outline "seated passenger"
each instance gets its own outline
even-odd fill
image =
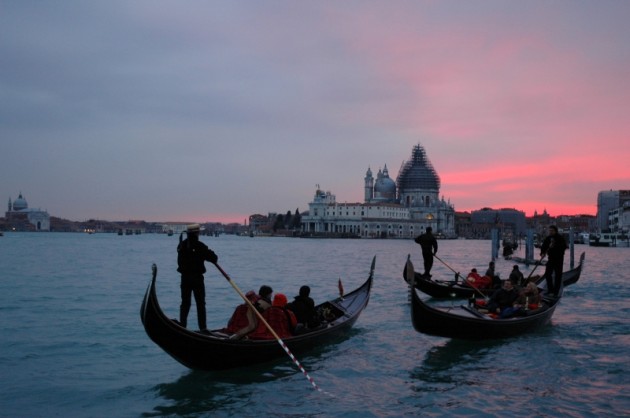
[[[473,283],[473,284],[481,278],[481,277],[478,273],[476,268],[473,268],[467,277],[467,281],[469,281]]]
[[[294,301],[288,304],[287,306],[296,316],[298,324],[302,324],[306,328],[315,328],[320,324],[315,307],[314,301],[310,296],[310,290],[309,286],[302,286],[299,291],[299,295],[294,297]]]
[[[273,291],[271,287],[266,285],[260,287],[258,294],[259,298],[255,305],[258,311],[261,313],[268,309],[268,308],[272,306],[272,300],[271,298]]]
[[[513,286],[511,280],[504,280],[502,288],[495,291],[486,305],[490,313],[499,313],[502,318],[507,317],[515,313],[517,309],[513,306],[519,295],[517,290]]]
[[[292,336],[297,324],[297,320],[293,312],[287,308],[287,297],[283,294],[278,292],[275,296],[271,307],[264,311],[262,315],[267,323],[281,339]],[[259,321],[255,331],[248,335],[250,339],[272,339],[276,338],[263,321]]]
[[[496,262],[493,261],[489,262],[489,266],[484,276],[486,281],[490,283],[488,287],[496,288],[497,289],[501,288],[501,280],[499,276],[495,272],[495,263]]]
[[[514,265],[512,271],[509,276],[509,280],[512,281],[513,285],[518,286],[519,286],[523,285],[524,277],[523,273],[519,270],[519,266],[518,265]]]
[[[485,276],[481,277],[474,267],[467,277],[467,283],[473,287],[478,288],[485,288],[490,287],[491,283],[491,279]]]
[[[538,289],[536,285],[535,281],[530,280],[528,284],[519,292],[519,296],[516,302],[517,305],[524,309],[536,309],[539,307],[540,297]]]
[[[248,303],[244,303],[237,306],[232,316],[228,322],[227,327],[222,330],[223,331],[232,334],[229,339],[241,339],[251,332],[256,328],[258,321],[255,313]],[[259,297],[252,289],[245,295],[252,304],[256,303]]]

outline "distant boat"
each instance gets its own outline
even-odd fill
[[[123,234],[123,230],[122,229],[118,229],[118,233],[116,233],[120,236],[124,235]]]
[[[169,236],[172,236],[174,233],[172,229],[170,229],[167,231],[167,235]]]
[[[590,234],[588,233],[579,233],[575,242],[579,244],[584,244],[588,245],[589,244]]]
[[[541,260],[531,259],[520,257],[514,257],[514,256],[509,259],[512,261],[518,263],[524,264],[528,266],[529,265],[534,265],[538,263],[538,264],[542,266],[546,265],[547,261],[548,260]]]
[[[590,234],[589,239],[589,246],[606,247],[630,247],[630,238],[627,234],[623,233],[602,233],[600,234]]]

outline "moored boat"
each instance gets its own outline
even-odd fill
[[[241,340],[231,339],[220,330],[212,330],[205,333],[190,330],[181,326],[178,322],[167,317],[159,305],[156,290],[157,268],[153,264],[153,275],[140,309],[140,315],[147,335],[164,351],[186,367],[199,370],[221,370],[261,363],[285,356],[287,355],[277,340]],[[317,311],[321,313],[324,320],[323,325],[309,332],[285,338],[282,340],[293,353],[299,353],[346,336],[368,303],[372,286],[375,261],[374,256],[368,278],[361,286],[349,293],[316,306]]]
[[[546,265],[546,260],[537,260],[515,256],[513,256],[510,260],[516,263],[523,264],[527,265],[526,266],[538,264],[541,265]]]
[[[589,234],[589,246],[608,247],[630,247],[630,237],[628,234],[620,233],[603,233],[599,234]]]

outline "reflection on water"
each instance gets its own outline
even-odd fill
[[[226,371],[216,372],[191,371],[181,377],[174,382],[157,384],[153,389],[158,397],[172,403],[156,405],[154,412],[144,413],[143,416],[182,415],[204,413],[218,409],[240,409],[247,403],[252,391],[259,385],[281,380],[294,375],[297,371],[288,364],[281,364],[278,360],[263,365]]]
[[[504,344],[504,340],[479,341],[471,342],[462,340],[448,339],[444,344],[433,346],[426,352],[423,367],[432,372],[437,371],[447,371],[462,364],[477,363],[483,361],[492,350]]]

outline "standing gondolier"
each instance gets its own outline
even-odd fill
[[[560,295],[562,284],[562,277],[564,258],[564,254],[567,247],[566,241],[562,235],[558,233],[558,229],[554,224],[549,227],[549,234],[544,240],[541,246],[541,259],[546,255],[548,258],[544,275],[547,286],[547,295],[556,297]]]
[[[177,271],[181,273],[181,290],[180,323],[183,327],[187,327],[187,319],[191,304],[191,294],[194,295],[197,310],[197,314],[199,329],[203,331],[207,328],[206,323],[205,296],[204,274],[206,270],[204,262],[208,261],[216,264],[218,260],[218,256],[203,243],[199,239],[199,235],[201,228],[199,224],[192,224],[187,226],[187,238],[182,240],[183,232],[180,236],[180,242],[177,248],[178,256],[178,267]]]
[[[432,227],[427,227],[425,233],[422,234],[415,238],[415,242],[421,246],[424,264],[424,276],[430,276],[430,272],[433,264],[433,256],[437,253],[438,247],[437,241],[435,237],[432,233]]]

